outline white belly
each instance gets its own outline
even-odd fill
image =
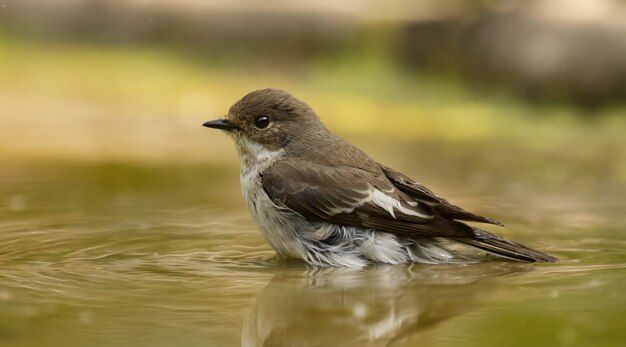
[[[299,230],[304,226],[300,217],[281,208],[272,202],[262,187],[261,177],[258,170],[242,167],[241,176],[240,175],[242,192],[247,205],[253,218],[258,226],[264,238],[278,254],[285,256],[305,259],[306,255],[306,250],[302,242],[301,233],[305,230]]]

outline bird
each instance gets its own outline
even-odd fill
[[[468,224],[472,222],[504,226],[501,222],[468,211],[451,203],[409,177],[373,159],[363,151],[329,130],[309,105],[283,90],[268,88],[250,92],[231,106],[227,114],[221,118],[202,123],[204,127],[222,130],[234,140],[240,163],[240,181],[242,193],[247,206],[263,237],[280,257],[300,259],[313,266],[338,266],[362,268],[374,263],[401,264],[418,263],[431,264],[480,262],[487,259],[498,259],[527,262],[555,262],[557,258]]]

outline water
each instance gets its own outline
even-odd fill
[[[0,172],[0,346],[365,346],[626,346],[624,319],[626,312],[626,235],[622,184],[613,181],[613,189],[603,189],[603,199],[596,198],[593,180],[586,179],[566,189],[531,170],[486,173],[462,161],[460,153],[452,171],[440,157],[427,158],[433,169],[406,168],[457,197],[456,201],[509,223],[506,231],[501,233],[560,257],[558,264],[526,264],[494,262],[462,266],[374,266],[361,270],[338,268],[312,268],[295,261],[275,260],[245,211],[239,195],[236,167],[231,165],[98,163],[45,162],[4,164]]]

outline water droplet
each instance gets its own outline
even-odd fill
[[[557,290],[552,290],[549,295],[552,298],[558,298],[560,294],[561,293]]]
[[[354,317],[358,319],[362,319],[366,317],[368,312],[368,308],[365,304],[361,303],[356,303],[353,308],[353,313]]]

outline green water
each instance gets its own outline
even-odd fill
[[[546,166],[536,155],[513,156],[487,168],[469,164],[460,148],[426,160],[428,165],[405,164],[402,154],[390,155],[391,164],[399,165],[463,205],[507,222],[507,229],[499,233],[530,244],[562,259],[560,263],[538,265],[496,262],[462,266],[375,266],[361,270],[308,267],[299,262],[277,261],[253,225],[240,199],[236,165],[97,163],[4,163],[0,169],[0,346],[363,346],[626,346],[626,233],[624,185],[617,181],[597,179],[594,174],[573,173],[564,162],[548,171],[532,169]],[[526,163],[526,171],[515,168],[521,160]]]

